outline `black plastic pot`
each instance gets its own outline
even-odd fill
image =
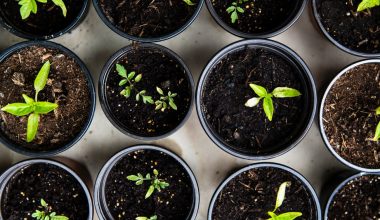
[[[209,220],[213,220],[213,216],[212,215],[215,204],[218,197],[221,192],[231,180],[243,173],[250,170],[254,169],[263,168],[273,168],[277,169],[282,170],[291,174],[299,180],[310,193],[312,197],[311,199],[315,205],[316,214],[315,218],[319,220],[323,219],[322,218],[322,212],[319,201],[318,197],[314,189],[305,177],[293,169],[283,165],[275,163],[258,163],[256,164],[252,164],[242,168],[238,170],[226,178],[218,187],[214,193],[211,200],[208,210],[208,215],[207,219]]]
[[[83,5],[78,15],[77,16],[68,26],[57,32],[49,34],[35,34],[27,32],[18,28],[13,25],[11,21],[8,20],[3,16],[1,10],[0,13],[0,25],[2,26],[11,33],[19,37],[31,40],[47,40],[51,39],[56,38],[71,31],[79,25],[84,19],[87,14],[89,7],[89,0],[84,0],[84,1]]]
[[[339,78],[343,75],[349,70],[356,67],[357,66],[368,63],[380,63],[380,59],[369,59],[371,60],[367,60],[359,61],[355,63],[349,65],[339,72],[336,76],[330,83],[326,89],[322,98],[319,111],[319,127],[322,138],[325,144],[325,145],[328,149],[333,155],[336,158],[342,163],[351,168],[359,171],[372,173],[376,172],[380,172],[380,169],[372,169],[361,167],[350,162],[346,160],[342,157],[334,150],[329,141],[323,127],[323,109],[325,104],[326,98],[332,87]]]
[[[111,70],[116,63],[118,59],[122,57],[129,52],[134,49],[134,45],[130,45],[121,49],[112,55],[104,66],[100,76],[99,83],[99,97],[100,103],[104,113],[114,126],[123,133],[136,139],[148,141],[156,140],[164,138],[174,133],[186,122],[190,115],[194,100],[194,82],[190,71],[182,59],[175,53],[169,49],[163,46],[157,44],[149,43],[143,43],[138,45],[139,48],[151,48],[160,50],[170,55],[173,59],[177,60],[186,72],[187,78],[189,83],[191,87],[191,103],[186,116],[184,118],[178,125],[177,127],[170,131],[162,135],[150,137],[142,136],[135,133],[126,127],[116,119],[111,110],[108,103],[106,93],[106,82]]]
[[[108,160],[101,170],[97,177],[95,184],[94,193],[94,204],[95,208],[100,220],[112,220],[114,219],[109,211],[105,197],[105,185],[109,174],[114,165],[126,155],[135,151],[142,150],[150,150],[155,151],[162,152],[170,156],[176,160],[187,172],[192,182],[194,197],[192,206],[192,210],[190,211],[186,220],[195,220],[197,215],[200,201],[199,189],[196,178],[189,166],[186,164],[187,163],[174,153],[168,150],[158,146],[150,145],[137,145],[135,146],[129,147],[121,151]]]
[[[282,24],[271,30],[266,32],[251,34],[253,33],[245,33],[235,29],[228,24],[220,18],[220,17],[215,10],[212,4],[212,0],[205,0],[206,2],[207,7],[210,13],[216,22],[223,28],[230,33],[238,37],[250,39],[255,38],[269,38],[273,37],[282,33],[292,26],[298,19],[301,15],[303,11],[307,4],[308,0],[303,0],[298,6],[289,16]]]
[[[337,41],[328,33],[323,24],[321,20],[321,16],[318,11],[320,0],[312,0],[312,4],[313,14],[316,21],[321,31],[327,39],[337,47],[342,50],[350,54],[357,56],[365,57],[370,58],[380,57],[380,53],[374,54],[366,53],[354,50],[347,47],[343,45]]]
[[[104,14],[99,2],[99,0],[93,0],[93,4],[95,8],[98,15],[105,24],[113,31],[119,35],[132,41],[145,42],[149,43],[150,42],[157,42],[167,40],[176,36],[181,33],[189,27],[195,20],[199,14],[202,8],[204,0],[200,0],[198,4],[197,3],[197,8],[196,10],[190,19],[181,27],[175,31],[171,33],[162,36],[156,37],[152,37],[146,38],[142,37],[138,37],[130,35],[116,27],[115,25],[110,22],[108,18]]]
[[[90,110],[88,113],[88,118],[85,124],[80,132],[68,143],[56,149],[47,151],[35,151],[28,149],[24,148],[8,138],[0,131],[0,142],[12,150],[21,154],[33,157],[34,156],[50,156],[58,154],[67,150],[79,141],[84,135],[88,129],[92,121],[95,111],[96,104],[95,89],[91,74],[83,62],[75,53],[63,46],[59,44],[53,42],[45,41],[26,41],[14,45],[4,50],[0,56],[0,63],[13,54],[22,49],[27,47],[34,46],[39,46],[56,49],[61,51],[74,59],[81,68],[87,80],[87,83],[90,96],[90,104],[91,102]]]
[[[297,145],[306,135],[312,125],[316,110],[317,102],[316,86],[312,75],[306,64],[293,50],[282,44],[274,41],[263,39],[254,39],[250,40],[243,40],[229,45],[222,49],[212,58],[204,69],[199,79],[199,80],[196,92],[196,108],[201,125],[211,140],[220,148],[231,155],[245,159],[254,160],[261,160],[270,159],[281,155],[287,152]],[[202,98],[205,83],[211,71],[216,64],[230,53],[246,48],[244,47],[257,48],[263,48],[279,55],[286,60],[297,69],[299,70],[298,74],[300,79],[301,79],[305,89],[303,96],[305,100],[305,110],[302,116],[301,114],[299,124],[302,124],[302,128],[298,129],[295,133],[290,136],[294,137],[288,141],[278,140],[278,146],[272,146],[278,150],[265,154],[251,154],[246,152],[238,151],[222,139],[212,128],[207,121],[204,114]]]
[[[43,159],[33,159],[29,160],[26,160],[18,163],[14,165],[5,171],[0,177],[0,201],[2,201],[3,192],[4,192],[6,186],[12,177],[18,172],[24,168],[35,164],[46,164],[55,166],[64,170],[67,172],[76,179],[81,186],[86,196],[88,203],[89,210],[88,211],[89,214],[87,220],[92,220],[94,215],[93,211],[93,207],[91,195],[87,186],[86,185],[78,175],[71,169],[65,165],[59,162],[53,160]],[[0,209],[0,219],[3,219],[1,212],[1,206]]]

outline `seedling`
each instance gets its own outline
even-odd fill
[[[183,0],[187,5],[192,6],[196,4],[194,3],[190,0]]]
[[[302,216],[302,213],[300,212],[290,212],[279,214],[280,215],[275,214],[276,210],[280,207],[285,199],[286,187],[291,185],[291,182],[285,182],[281,184],[277,193],[277,196],[274,210],[273,211],[269,211],[268,214],[271,218],[267,219],[270,220],[292,220],[297,218],[298,217]]]
[[[69,220],[69,218],[63,215],[57,215],[55,214],[57,213],[52,211],[52,207],[47,204],[44,199],[41,199],[40,202],[41,205],[44,210],[43,211],[37,210],[33,213],[32,212],[32,217],[38,220]]]
[[[34,100],[25,94],[22,94],[23,100],[24,98],[25,103],[15,103],[9,104],[2,108],[1,110],[9,113],[16,116],[24,116],[29,115],[27,125],[27,142],[30,142],[34,140],[38,130],[40,115],[47,114],[52,111],[58,107],[58,103],[42,102],[38,101],[38,96],[39,92],[43,90],[47,82],[49,71],[50,73],[50,61],[46,61],[40,70],[34,82],[35,96]]]
[[[21,7],[20,8],[20,13],[23,20],[26,19],[30,16],[31,12],[35,14],[37,14],[37,2],[41,3],[46,4],[48,0],[17,0],[20,2],[18,3]],[[63,0],[51,0],[55,5],[61,8],[64,18],[67,14],[67,10]]]
[[[370,9],[377,6],[380,6],[380,0],[362,0],[360,4],[358,6],[357,10],[358,12],[363,11],[367,9]]]
[[[240,6],[244,3],[250,1],[248,0],[239,0],[232,2],[232,3],[226,10],[228,14],[230,14],[232,24],[233,23],[235,23],[238,19],[238,13],[244,14],[243,13],[246,11]]]
[[[377,125],[375,132],[375,134],[373,138],[370,140],[375,141],[377,142],[379,140],[380,136],[380,121]],[[380,106],[376,108],[375,113],[376,115],[380,115]]]
[[[137,217],[136,220],[157,220],[157,216],[155,215],[153,216],[149,217],[151,218],[145,217]]]
[[[278,87],[274,89],[271,93],[268,93],[266,89],[264,87],[254,84],[250,84],[250,86],[253,90],[259,97],[255,97],[248,100],[245,104],[246,107],[253,107],[258,105],[263,98],[263,108],[266,115],[270,122],[272,120],[274,112],[273,97],[278,98],[291,98],[301,96],[301,93],[297,90],[292,88],[284,87]]]
[[[164,93],[162,89],[158,87],[156,87],[156,91],[161,95],[160,100],[155,101],[156,108],[154,109],[158,110],[165,111],[165,109],[170,108],[170,107],[175,110],[177,110],[177,107],[174,101],[174,97],[178,96],[177,95],[176,93],[172,93],[170,90],[167,95],[164,95]]]
[[[150,181],[150,185],[147,192],[145,196],[145,199],[149,198],[153,193],[156,189],[159,192],[163,189],[167,188],[169,185],[169,183],[165,182],[162,180],[158,178],[159,173],[158,170],[154,169],[153,172],[153,177],[150,173],[146,174],[145,179],[144,176],[140,173],[139,173],[136,175],[131,175],[127,176],[127,178],[128,180],[136,182],[135,184],[138,185],[142,185],[144,181]]]

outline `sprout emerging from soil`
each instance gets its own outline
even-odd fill
[[[285,182],[281,184],[277,193],[277,196],[274,210],[273,211],[269,211],[268,214],[271,218],[267,219],[270,220],[292,220],[297,218],[298,217],[302,216],[302,213],[300,212],[290,212],[284,213],[277,215],[275,214],[276,210],[280,207],[285,199],[286,187],[291,185],[291,182]]]
[[[156,87],[156,91],[161,95],[160,100],[155,101],[156,108],[154,109],[158,110],[165,111],[165,109],[170,108],[170,107],[175,110],[177,110],[177,107],[174,101],[174,97],[178,96],[177,95],[176,93],[172,93],[170,90],[167,95],[164,95],[164,93],[162,89],[158,87]]]
[[[57,215],[55,214],[57,213],[52,211],[52,207],[47,204],[44,199],[41,199],[40,203],[42,208],[45,210],[41,211],[37,210],[33,213],[32,212],[32,217],[38,220],[69,220],[69,218],[63,215]]]
[[[192,6],[196,4],[194,3],[190,0],[183,0],[187,5]],[[149,218],[149,220],[150,220],[150,219]]]
[[[239,0],[232,2],[232,3],[226,10],[228,14],[230,14],[232,24],[233,23],[235,23],[238,19],[238,13],[244,14],[243,13],[246,11],[240,6],[244,3],[250,1],[248,0]]]
[[[144,181],[150,181],[151,185],[150,185],[148,190],[145,196],[145,199],[149,198],[153,193],[156,189],[159,192],[163,189],[167,188],[169,185],[170,184],[158,178],[159,173],[158,170],[154,169],[153,172],[153,177],[150,173],[146,174],[145,179],[143,175],[139,173],[136,175],[131,175],[127,176],[127,178],[128,180],[136,182],[135,184],[138,185],[142,185]]]
[[[20,14],[23,20],[28,18],[30,16],[31,12],[35,14],[37,14],[37,2],[46,4],[48,0],[19,0],[20,10]],[[67,10],[63,0],[51,0],[55,5],[61,8],[64,18],[67,14]]]
[[[58,107],[58,103],[42,102],[38,101],[38,93],[43,90],[47,82],[49,71],[50,73],[50,61],[46,61],[40,70],[34,82],[35,96],[34,100],[30,97],[25,94],[22,94],[23,100],[24,98],[25,103],[15,103],[9,104],[2,108],[1,110],[16,116],[24,116],[29,115],[27,125],[27,137],[26,139],[28,143],[34,140],[38,130],[40,115],[47,114],[52,111]]]
[[[377,142],[379,140],[380,136],[380,122],[379,122],[376,127],[375,134],[373,138],[372,139],[372,140]],[[380,105],[375,111],[376,116],[377,115],[380,115]]]
[[[358,12],[363,11],[367,9],[370,9],[377,6],[380,6],[380,0],[362,0],[362,1],[359,5],[357,9]]]
[[[297,90],[292,88],[284,87],[278,87],[274,89],[271,93],[268,93],[266,89],[264,87],[254,84],[250,84],[250,86],[253,90],[259,97],[255,97],[248,100],[245,104],[246,107],[253,107],[258,105],[263,98],[263,108],[266,115],[270,122],[272,120],[274,112],[274,107],[272,97],[279,98],[291,98],[301,96],[301,93]]]
[[[158,219],[156,215],[152,216],[150,218],[146,217],[137,217],[136,220],[157,220]]]

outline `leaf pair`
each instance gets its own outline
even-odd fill
[[[49,207],[45,200],[43,199],[41,199],[40,204],[41,202],[41,206],[46,210],[42,211],[36,210],[33,214],[32,212],[32,217],[37,219],[38,220],[69,220],[69,218],[65,216],[61,215],[57,215],[56,212],[53,212],[49,213]]]
[[[235,23],[238,19],[238,13],[244,13],[244,9],[237,5],[237,2],[233,2],[231,6],[229,6],[226,10],[228,14],[230,14],[232,24],[233,23]]]
[[[156,91],[160,94],[160,100],[155,101],[156,108],[154,109],[156,110],[160,110],[163,112],[167,109],[171,107],[172,109],[177,110],[177,106],[174,101],[174,97],[178,96],[177,95],[176,93],[172,93],[170,90],[167,95],[164,95],[164,93],[162,89],[158,87],[156,87]]]
[[[246,107],[253,107],[258,105],[263,98],[263,108],[266,115],[270,122],[272,120],[274,113],[273,97],[278,98],[290,98],[299,96],[302,94],[297,90],[292,88],[284,87],[279,87],[275,88],[270,94],[264,87],[254,84],[250,84],[251,89],[260,97],[255,97],[248,100],[245,104]]]
[[[299,212],[291,212],[283,213],[279,215],[275,214],[276,210],[282,205],[284,200],[285,200],[286,187],[289,187],[291,183],[289,182],[285,182],[281,184],[277,193],[276,201],[274,210],[273,211],[269,211],[268,214],[271,218],[267,219],[270,220],[292,220],[303,215]]]
[[[359,12],[364,10],[374,8],[372,7],[380,6],[380,0],[362,0],[362,1],[358,6],[357,11]]]
[[[134,220],[157,220],[158,219],[156,215],[152,216],[150,218],[146,217],[138,217]]]
[[[159,173],[158,170],[154,169],[153,172],[153,176],[151,176],[148,172],[145,177],[141,174],[139,173],[136,175],[131,175],[127,176],[127,179],[131,181],[134,181],[136,185],[142,185],[144,181],[150,181],[151,185],[149,187],[147,192],[145,196],[145,199],[149,198],[154,192],[156,190],[160,192],[161,190],[167,188],[169,185],[170,184],[163,181],[158,178]]]
[[[20,14],[23,20],[28,18],[32,12],[33,13],[36,14],[37,12],[37,2],[46,4],[48,0],[19,0],[20,10]],[[67,10],[63,0],[52,0],[52,1],[56,6],[60,7],[64,16],[66,17],[67,13]]]

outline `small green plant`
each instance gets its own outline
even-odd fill
[[[267,219],[270,220],[292,220],[303,215],[302,214],[301,212],[290,212],[279,214],[280,215],[275,214],[276,210],[280,207],[285,199],[286,188],[287,186],[289,187],[291,183],[292,182],[285,182],[281,184],[277,193],[277,196],[274,210],[267,213],[271,218]]]
[[[59,104],[47,102],[42,102],[38,101],[38,96],[39,92],[43,90],[47,82],[49,71],[50,73],[50,62],[48,61],[44,63],[44,64],[37,75],[34,82],[35,96],[34,100],[28,96],[22,93],[23,100],[24,98],[25,103],[15,103],[9,104],[2,108],[1,110],[16,116],[24,116],[29,115],[27,125],[27,142],[30,142],[34,140],[38,130],[40,115],[47,114],[57,108]]]
[[[37,2],[46,4],[48,0],[19,0],[20,9],[20,13],[23,20],[28,18],[32,12],[33,13],[36,14],[37,12]],[[64,16],[65,18],[67,14],[67,10],[63,0],[51,0],[56,6],[60,7]]]
[[[358,6],[357,10],[358,12],[363,11],[367,9],[370,9],[377,6],[380,6],[380,0],[362,0],[360,4]]]
[[[294,97],[301,96],[301,93],[297,90],[292,88],[284,87],[279,87],[275,88],[270,94],[264,87],[254,84],[250,84],[251,89],[260,97],[255,97],[248,100],[245,104],[246,107],[253,107],[258,105],[263,98],[263,108],[266,115],[270,122],[272,120],[274,112],[274,107],[272,97],[279,98],[290,98]]]
[[[164,95],[164,93],[162,89],[158,87],[156,87],[156,91],[161,95],[159,100],[155,101],[156,108],[154,109],[164,111],[166,111],[164,110],[170,107],[175,110],[177,110],[177,107],[174,101],[174,97],[178,96],[177,95],[176,93],[171,93],[171,91],[169,91],[167,95]]]
[[[157,220],[158,219],[156,215],[152,216],[150,218],[146,217],[137,217],[136,220]]]
[[[187,5],[192,6],[196,4],[194,3],[190,0],[183,0]]]
[[[380,136],[380,122],[379,122],[376,127],[375,134],[373,138],[370,140],[375,141],[377,142],[379,140]],[[380,106],[376,108],[375,113],[376,115],[380,115]]]
[[[145,179],[144,176],[140,173],[139,173],[136,175],[131,175],[127,176],[127,178],[128,180],[136,182],[135,184],[138,185],[142,185],[144,181],[150,181],[151,185],[150,185],[148,190],[145,196],[145,199],[149,198],[153,193],[156,190],[160,192],[161,190],[167,188],[169,185],[170,184],[158,178],[159,173],[158,170],[154,169],[153,171],[153,175],[149,174],[150,173],[146,174]]]
[[[244,14],[243,13],[246,11],[240,6],[244,3],[250,1],[248,0],[239,0],[232,2],[230,6],[226,9],[227,13],[230,14],[232,24],[233,23],[235,23],[238,19],[238,13]]]
[[[41,199],[40,202],[41,205],[44,210],[43,211],[37,210],[33,213],[32,212],[32,217],[38,220],[69,220],[69,218],[63,215],[56,215],[56,212],[53,212],[51,207],[46,203],[44,199]]]

